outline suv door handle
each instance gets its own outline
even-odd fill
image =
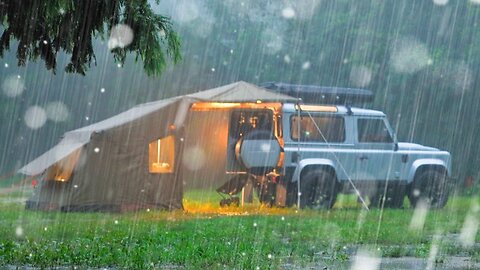
[[[368,160],[368,156],[363,156],[365,155],[359,157],[359,158],[361,161],[366,160]]]

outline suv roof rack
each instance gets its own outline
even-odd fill
[[[261,87],[294,97],[301,98],[304,103],[309,104],[326,104],[341,105],[362,104],[372,102],[374,97],[373,92],[369,90],[353,88],[332,87],[309,85],[290,84],[278,82],[267,82],[259,85]]]

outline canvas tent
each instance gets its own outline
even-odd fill
[[[50,150],[21,168],[18,172],[27,175],[42,175],[42,180],[36,188],[33,196],[27,202],[28,209],[75,211],[124,211],[151,208],[174,209],[182,208],[184,166],[181,159],[185,134],[189,132],[187,119],[195,112],[190,109],[193,103],[227,104],[238,103],[275,102],[282,103],[296,100],[289,96],[269,91],[245,82],[238,82],[193,94],[138,105],[129,110],[97,123],[65,133],[60,142]],[[189,136],[195,137],[196,133]]]

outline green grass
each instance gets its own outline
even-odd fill
[[[377,248],[382,255],[392,257],[407,256],[428,257],[433,235],[439,231],[444,235],[460,232],[473,198],[457,197],[450,201],[446,208],[429,212],[423,229],[414,231],[409,229],[413,209],[385,210],[373,209],[367,212],[361,209],[353,196],[341,196],[333,211],[323,211],[269,208],[256,203],[243,207],[219,208],[218,203],[220,197],[214,193],[193,191],[185,195],[185,211],[162,212],[156,211],[120,214],[90,213],[52,213],[25,211],[23,205],[12,203],[0,203],[0,264],[29,265],[40,267],[66,266],[91,267],[110,267],[134,269],[148,269],[173,267],[200,268],[216,268],[269,269],[286,268],[291,264],[308,266],[320,261],[332,264],[346,261],[359,246]],[[474,257],[479,253],[446,242],[442,243],[441,254],[451,254],[466,253]],[[15,233],[22,230],[22,235]]]

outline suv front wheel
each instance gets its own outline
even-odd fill
[[[336,179],[334,175],[330,170],[326,170],[321,168],[314,168],[316,169],[311,169],[302,174],[300,181],[300,191],[301,189],[300,197],[300,207],[303,208],[307,207],[317,209],[328,209],[332,208],[335,202],[337,194],[338,193]]]
[[[413,208],[421,201],[426,202],[430,208],[443,208],[446,204],[448,199],[449,193],[447,186],[447,180],[446,173],[436,170],[429,169],[424,171],[420,173],[416,176],[414,181],[411,185],[408,197]]]

